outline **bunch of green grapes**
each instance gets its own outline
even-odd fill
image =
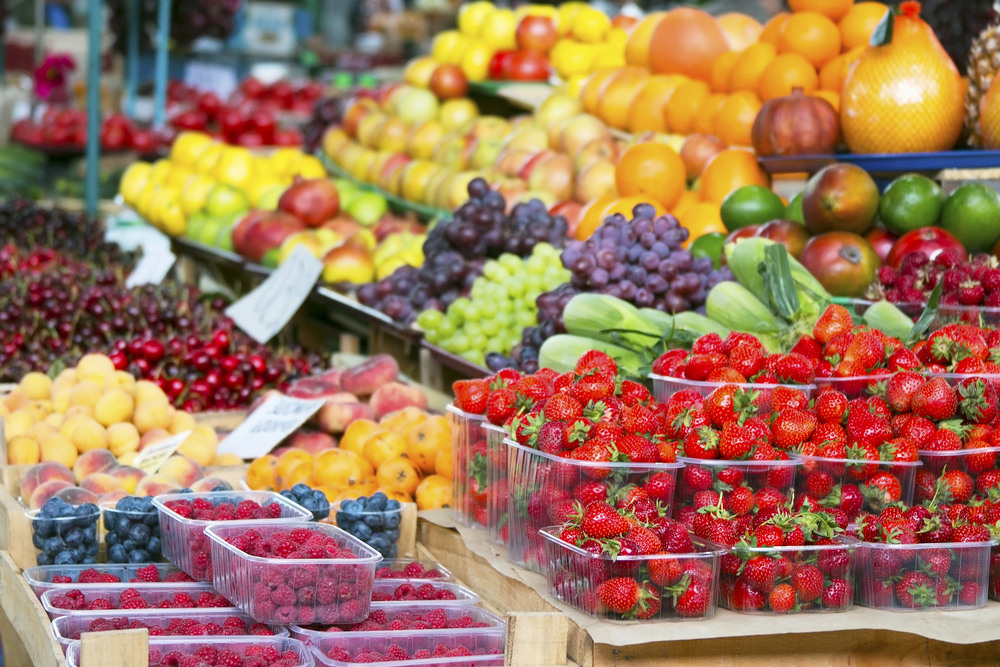
[[[536,299],[540,295],[570,280],[570,272],[562,266],[560,251],[547,243],[539,243],[533,247],[530,257],[522,258],[506,252],[497,259],[486,262],[482,275],[474,281],[469,296],[457,298],[444,313],[436,310],[425,310],[417,317],[417,323],[424,331],[428,341],[473,363],[485,365],[486,352],[497,352],[507,355],[514,346],[520,342],[523,328],[537,325],[537,312]]]

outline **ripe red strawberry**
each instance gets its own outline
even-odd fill
[[[963,470],[955,469],[945,470],[941,476],[941,481],[944,485],[944,502],[955,503],[959,504],[967,502],[971,498],[974,488],[974,484],[970,475]]]
[[[951,535],[951,539],[956,542],[970,543],[971,542],[984,542],[991,539],[990,532],[986,526],[969,524],[964,524],[954,529]]]
[[[846,608],[851,602],[853,598],[853,588],[850,582],[843,578],[834,578],[824,590],[822,600],[823,607],[829,609],[839,609]]]
[[[921,608],[937,606],[937,594],[932,579],[925,573],[918,571],[910,571],[903,574],[902,578],[893,587],[895,595],[901,606],[905,608]]]
[[[883,507],[888,504],[898,502],[902,493],[901,483],[895,475],[883,470],[879,470],[873,474],[861,488],[862,494],[876,507]]]
[[[580,358],[575,367],[574,371],[577,376],[582,376],[596,370],[602,374],[614,377],[618,371],[616,363],[613,358],[602,351],[592,350],[587,352]]]
[[[808,564],[799,564],[792,572],[791,582],[795,590],[798,600],[805,603],[819,599],[823,594],[824,577],[822,571],[814,565]]]
[[[511,386],[519,398],[523,398],[533,403],[540,401],[549,397],[553,392],[551,384],[539,377],[528,375],[523,377]]]
[[[816,322],[813,332],[813,337],[820,345],[825,345],[831,341],[837,335],[851,330],[853,326],[853,320],[849,311],[842,306],[834,304],[828,307]]]
[[[831,390],[821,393],[816,400],[815,409],[819,422],[841,424],[848,408],[848,401],[844,393]]]
[[[935,421],[947,420],[955,414],[958,404],[956,393],[943,378],[937,377],[927,381],[915,392],[912,398],[911,406],[913,413]]]
[[[614,377],[598,373],[591,373],[580,378],[570,387],[569,394],[584,406],[591,402],[598,402],[613,395],[615,391],[615,384]]]
[[[992,384],[988,383],[980,378],[969,378],[961,381],[956,387],[959,396],[958,413],[968,422],[975,424],[989,424],[997,417],[998,393]]]
[[[595,502],[585,508],[581,522],[581,527],[589,537],[600,538],[615,538],[626,534],[632,526],[614,507],[605,502]]]
[[[775,586],[768,596],[768,603],[772,611],[779,613],[786,613],[792,611],[797,605],[795,589],[790,584],[784,583]]]
[[[797,409],[807,409],[809,401],[804,392],[795,388],[783,386],[777,386],[771,392],[771,410],[776,413],[780,413],[786,410]]]
[[[822,354],[822,347],[811,335],[803,334],[791,349],[790,352],[796,353],[810,359],[814,359],[818,360]]]
[[[890,355],[885,366],[891,371],[916,370],[923,367],[922,363],[915,352],[905,347],[901,347]]]
[[[661,598],[659,592],[651,583],[647,582],[640,586],[643,590],[642,598],[639,603],[636,610],[636,618],[639,620],[645,620],[655,618],[659,613],[661,609]]]
[[[486,409],[487,420],[494,425],[502,425],[515,414],[517,407],[517,398],[515,392],[510,387],[505,387],[491,392],[488,399]]]
[[[818,423],[816,415],[810,411],[795,409],[780,412],[771,427],[774,447],[788,451],[794,449],[811,437]]]
[[[910,371],[902,371],[896,373],[889,378],[886,385],[885,398],[892,410],[898,413],[910,412],[911,403],[916,392],[926,381],[925,377],[918,373]]]
[[[711,603],[712,595],[711,585],[692,577],[684,591],[676,597],[675,610],[679,616],[687,618],[696,618],[705,616]]]
[[[604,444],[595,440],[591,440],[571,451],[569,455],[573,460],[594,463],[607,463],[611,461],[611,453],[608,447]],[[585,475],[593,479],[605,479],[611,472],[611,468],[598,466],[587,466],[583,471]]]
[[[774,589],[779,573],[777,560],[765,555],[757,555],[752,557],[743,564],[743,571],[741,576],[750,586],[764,594],[770,593]]]
[[[546,420],[567,422],[583,415],[583,404],[572,396],[562,393],[557,393],[550,397],[546,402],[543,412]]]
[[[646,555],[658,553],[662,548],[660,539],[651,529],[640,526],[635,526],[628,531],[625,538],[630,540],[635,544],[639,554]]]
[[[823,470],[818,470],[808,474],[806,478],[806,487],[809,495],[818,500],[822,500],[828,496],[833,491],[834,481],[830,473]]]
[[[683,574],[683,570],[677,559],[664,556],[647,561],[647,565],[650,579],[653,583],[661,587],[670,586],[679,580]]]
[[[644,405],[649,405],[653,397],[649,390],[643,385],[632,380],[623,380],[621,384],[620,393],[620,397],[625,406]]]
[[[614,577],[601,582],[596,589],[597,597],[604,608],[613,613],[624,615],[636,608],[643,596],[643,590],[632,577]]]
[[[919,460],[919,456],[917,444],[909,438],[903,437],[899,437],[885,442],[879,449],[880,458],[884,461],[903,462],[915,462]]]
[[[654,444],[642,436],[638,435],[627,434],[618,439],[617,446],[619,453],[627,457],[630,462],[637,463],[655,463],[659,461],[659,452]]]
[[[734,421],[726,422],[719,437],[719,453],[722,458],[732,460],[741,460],[747,458],[750,454],[756,441],[750,430],[745,425],[739,425]]]
[[[754,536],[756,539],[758,547],[782,546],[785,543],[783,530],[778,526],[770,523],[764,523],[757,526],[754,530]]]
[[[691,348],[691,353],[696,354],[724,353],[724,342],[720,336],[716,333],[709,333],[701,336],[694,341]]]
[[[625,406],[622,411],[621,415],[622,425],[626,432],[638,434],[652,434],[659,431],[660,421],[655,412],[640,403],[633,406]]]
[[[481,415],[486,413],[488,400],[490,392],[488,381],[484,379],[456,380],[452,386],[452,390],[456,397],[455,406],[468,413]]]
[[[803,384],[811,382],[814,378],[814,373],[817,363],[815,359],[811,359],[799,354],[792,352],[788,354],[781,356],[775,365],[774,374],[778,381],[799,384]]]
[[[593,422],[585,417],[582,416],[566,422],[563,431],[563,447],[570,450],[574,449],[588,440]]]
[[[753,376],[759,372],[763,366],[764,358],[764,354],[760,347],[756,345],[741,343],[732,348],[729,354],[729,367],[735,370],[746,378]]]
[[[690,458],[707,459],[715,459],[719,458],[719,434],[710,426],[703,426],[696,431],[692,431],[684,440],[683,447],[684,455]]]
[[[737,517],[749,515],[753,510],[755,503],[755,497],[753,491],[748,487],[742,486],[734,489],[724,496],[724,508],[731,514]]]
[[[992,469],[994,470],[986,470],[977,477],[976,482],[976,491],[980,494],[984,496],[990,497],[996,493],[995,489],[1000,489],[1000,470]]]
[[[944,452],[949,451],[957,451],[963,448],[962,441],[960,435],[950,428],[942,427],[934,431],[924,442],[919,443],[924,450]]]

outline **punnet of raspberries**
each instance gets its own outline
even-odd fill
[[[177,571],[171,566],[158,566],[154,563],[135,567],[135,573],[126,580],[131,583],[170,583],[193,582],[191,578],[183,572]],[[52,575],[48,583],[61,585],[74,583],[83,584],[122,583],[122,577],[110,571],[103,571],[104,565],[81,570],[75,577],[67,575],[58,574]],[[117,571],[123,570],[123,566],[118,565],[111,566]]]
[[[407,579],[430,580],[450,580],[450,576],[445,575],[438,564],[411,560],[400,559],[381,562],[375,571],[375,579]]]
[[[84,592],[79,589],[72,589],[67,591],[53,590],[43,593],[43,601],[47,600],[52,608],[73,611],[87,610],[132,609],[151,609],[210,608],[233,607],[232,603],[206,586],[189,587],[184,590],[171,591],[164,587],[137,586],[125,589],[120,592]]]
[[[367,649],[357,650],[352,652],[341,646],[335,646],[326,651],[326,656],[332,660],[340,662],[359,663],[377,663],[416,660],[428,661],[434,658],[453,658],[477,655],[490,656],[494,655],[498,656],[496,660],[485,659],[475,664],[490,665],[503,665],[502,649],[498,648],[476,654],[469,647],[453,642],[440,642],[428,648],[418,648],[411,651],[404,647],[401,642],[392,642],[382,651]]]
[[[372,602],[399,602],[445,600],[457,600],[456,594],[451,590],[442,586],[436,586],[432,583],[416,581],[412,584],[408,581],[393,587],[387,587],[377,580],[373,589]]]
[[[476,619],[484,616],[476,612],[471,612],[462,607],[445,608],[441,607],[426,609],[414,607],[395,610],[389,607],[382,607],[371,611],[367,618],[359,623],[334,626],[317,626],[317,629],[326,632],[388,632],[480,628],[495,626],[496,624]]]
[[[871,285],[865,295],[867,299],[876,300],[884,298],[892,303],[919,304],[926,303],[930,293],[940,284],[942,289],[939,305],[1000,307],[1000,262],[992,255],[980,254],[966,260],[963,253],[946,249],[931,260],[923,251],[912,252],[903,257],[898,268],[883,266],[878,269],[875,282]]]
[[[264,644],[235,640],[221,644],[207,644],[171,642],[167,643],[150,643],[148,662],[148,667],[297,667],[303,663],[301,643],[299,649],[284,648],[290,640],[270,640],[275,643]]]
[[[99,632],[145,628],[151,637],[162,636],[274,636],[273,630],[265,624],[253,622],[244,617],[234,616],[219,618],[217,622],[196,617],[156,617],[148,616],[138,618],[131,618],[127,616],[101,617],[93,620],[80,629],[72,631],[64,637],[77,640],[82,632]]]

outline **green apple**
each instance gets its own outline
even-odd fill
[[[276,184],[266,188],[261,194],[256,207],[259,210],[267,210],[265,211],[277,210],[279,200],[287,188],[285,185]]]
[[[384,197],[378,194],[369,192],[361,192],[346,206],[346,212],[363,226],[372,226],[387,212],[388,208],[387,202]]]
[[[248,210],[250,204],[245,194],[240,190],[228,184],[221,183],[214,186],[210,192],[203,210],[211,217],[222,218],[235,212]]]
[[[362,192],[357,185],[350,181],[345,179],[333,179],[338,192],[340,205],[341,210],[346,210],[346,207]]]
[[[215,246],[222,250],[230,252],[234,251],[232,236],[232,232],[236,222],[228,226],[222,226],[219,230],[218,234],[214,242]]]
[[[226,218],[220,217],[208,217],[205,222],[200,231],[197,240],[202,243],[208,245],[213,245],[218,235],[219,231],[225,224]]]
[[[189,217],[184,236],[191,239],[196,240],[207,219],[207,215],[200,211],[193,214]]]

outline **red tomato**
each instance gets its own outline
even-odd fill
[[[510,62],[514,53],[512,50],[502,50],[495,53],[490,62],[489,67],[489,78],[493,80],[506,80],[509,75]]]
[[[520,22],[516,31],[516,41],[519,48],[523,50],[533,50],[547,53],[555,44],[557,39],[557,32],[553,22],[549,17],[533,16],[526,16]]]
[[[547,81],[550,74],[550,64],[546,55],[538,51],[522,50],[513,53],[510,61],[508,78],[517,81]]]

